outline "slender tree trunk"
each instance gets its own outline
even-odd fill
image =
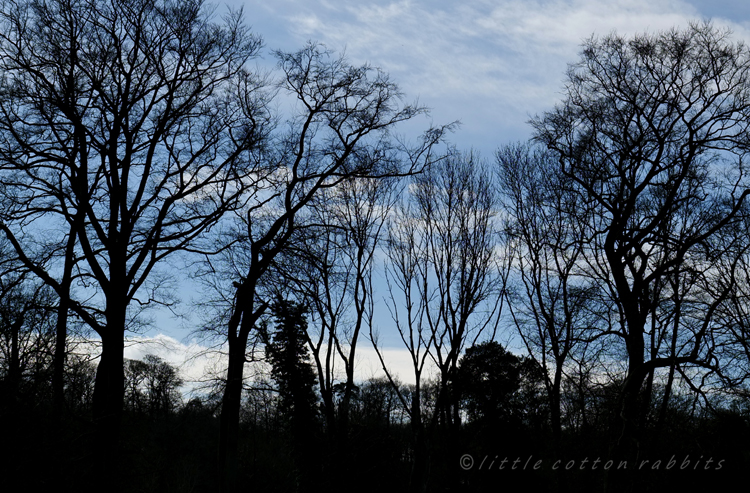
[[[333,400],[332,390],[329,387],[325,392],[321,392],[321,397],[323,401],[323,411],[325,416],[327,432],[332,437],[336,435],[339,423],[337,421],[336,411]],[[342,403],[339,407],[339,414],[341,415],[343,404],[343,399]]]
[[[53,370],[53,410],[54,417],[59,423],[61,419],[64,405],[64,377],[66,354],[67,331],[68,297],[61,297],[60,300],[57,313],[56,331],[55,338],[56,336]]]
[[[70,290],[73,266],[74,262],[73,260],[75,240],[75,234],[71,231],[66,248],[66,253],[64,269],[60,292],[58,293],[60,298],[57,312],[56,329],[56,339],[54,356],[53,375],[53,399],[54,417],[60,423],[62,417],[64,402],[64,380],[65,364],[67,353],[66,349],[67,343],[67,324],[70,301]]]
[[[247,337],[241,337],[231,338],[229,344],[229,355],[226,386],[223,397],[220,418],[219,453],[219,461],[220,491],[224,493],[235,492],[237,487],[238,471],[239,418],[241,405],[243,375]]]
[[[671,390],[673,385],[675,372],[675,365],[671,365],[669,369],[669,374],[667,383],[665,387],[664,394],[661,404],[658,418],[655,431],[655,440],[661,432],[665,421],[671,395]]]
[[[20,331],[23,324],[23,316],[21,312],[16,320],[11,323],[11,345],[10,364],[8,372],[11,385],[11,389],[10,396],[12,405],[16,402],[20,379],[20,356],[19,341]]]
[[[555,450],[559,452],[561,448],[561,411],[560,407],[561,403],[561,390],[562,368],[558,362],[551,388],[550,403],[550,417]]]
[[[414,441],[414,457],[410,479],[410,491],[413,493],[424,493],[427,489],[427,483],[429,464],[429,451],[426,442],[424,426],[421,410],[420,392],[417,387],[412,399],[412,416],[411,416]]]
[[[67,353],[67,338],[68,314],[70,307],[70,293],[72,281],[73,270],[75,263],[75,248],[77,233],[84,228],[85,208],[80,207],[75,216],[70,229],[66,246],[63,273],[58,293],[59,301],[56,324],[56,339],[53,370],[53,406],[55,418],[60,424],[64,403],[64,376]],[[87,184],[85,180],[79,180],[77,184],[80,189],[77,194],[80,200],[87,200]],[[79,173],[84,173],[87,169],[87,158],[82,157]],[[81,130],[77,129],[79,146],[84,146],[79,142],[85,142],[85,137],[80,136]],[[124,316],[123,318],[123,333],[124,331]]]
[[[563,457],[562,434],[561,411],[561,393],[562,367],[559,361],[553,378],[552,386],[548,387],[550,391],[549,399],[550,403],[550,422],[552,430],[554,455],[557,457]],[[562,493],[569,491],[568,483],[567,472],[564,468],[559,468],[557,472],[557,492]]]

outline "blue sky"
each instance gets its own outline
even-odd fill
[[[461,120],[462,126],[451,139],[461,148],[475,148],[488,158],[500,144],[529,138],[531,130],[526,123],[530,117],[551,108],[559,98],[567,63],[577,61],[580,42],[593,35],[606,35],[613,31],[623,34],[662,30],[709,18],[717,25],[730,28],[738,39],[750,39],[750,3],[724,0],[466,0],[462,2],[415,0],[344,1],[340,0],[277,0],[273,2],[250,0],[230,3],[232,7],[243,6],[247,23],[264,38],[267,61],[271,49],[296,50],[308,40],[318,41],[339,52],[344,51],[353,63],[367,62],[388,72],[410,99],[416,98],[432,109],[432,120],[438,124]]]
[[[708,0],[466,0],[462,2],[407,0],[365,2],[334,0],[250,0],[228,4],[235,8],[242,6],[247,24],[264,39],[264,58],[256,63],[267,68],[274,65],[271,49],[292,51],[302,47],[308,40],[317,41],[338,52],[344,51],[352,63],[369,63],[386,71],[400,86],[409,101],[417,99],[432,109],[430,119],[418,121],[401,129],[409,137],[414,138],[432,122],[439,124],[460,120],[463,124],[450,139],[460,149],[474,148],[489,160],[497,147],[510,142],[527,139],[532,135],[527,120],[551,108],[559,100],[567,64],[577,61],[580,42],[593,35],[602,36],[615,31],[621,34],[653,32],[686,25],[690,22],[711,19],[715,25],[731,29],[736,40],[750,40],[750,2]],[[201,348],[181,341],[188,335],[179,322],[158,316],[158,326],[144,335],[158,339],[163,343],[152,347],[150,343],[136,345],[129,349],[128,357],[141,357],[145,351],[162,353],[176,364],[181,357],[175,351],[193,354]],[[373,355],[363,348],[362,377],[376,370]],[[383,340],[398,343],[397,335],[388,333],[385,319],[380,325]],[[395,366],[400,366],[398,351],[389,353]],[[172,344],[172,350],[159,351]]]

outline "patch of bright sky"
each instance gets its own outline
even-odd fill
[[[553,107],[560,97],[566,67],[577,60],[581,42],[593,35],[602,36],[614,31],[629,35],[686,26],[691,21],[712,20],[716,26],[731,28],[736,39],[750,40],[750,2],[722,0],[467,0],[463,2],[423,0],[380,0],[364,2],[337,0],[228,1],[231,8],[243,7],[247,24],[264,39],[263,59],[258,61],[260,67],[273,68],[272,50],[295,51],[309,40],[321,42],[336,52],[344,52],[353,64],[369,63],[384,70],[399,84],[408,102],[417,99],[431,108],[431,120],[438,125],[460,120],[463,124],[450,139],[462,149],[474,148],[490,160],[497,146],[531,137],[528,119]],[[183,338],[187,331],[176,328],[182,324],[159,317],[159,329],[149,333],[160,337]],[[424,119],[401,128],[408,138],[415,139],[431,122]],[[378,366],[366,358],[361,365],[369,369]],[[388,329],[381,322],[379,331],[384,338]],[[367,352],[368,341],[362,341],[362,355]]]

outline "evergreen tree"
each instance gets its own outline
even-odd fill
[[[298,471],[298,487],[300,491],[306,491],[315,475],[314,433],[316,426],[316,407],[317,397],[315,391],[316,380],[307,345],[307,332],[306,307],[300,304],[279,298],[272,308],[276,323],[272,341],[267,341],[266,354],[272,366],[272,377],[278,386],[280,397],[280,411],[288,427],[293,457]]]
[[[267,355],[272,365],[272,377],[278,386],[281,399],[281,411],[288,419],[292,428],[298,425],[304,426],[313,424],[315,416],[315,406],[317,399],[314,389],[316,381],[314,369],[309,359],[309,352],[306,341],[307,333],[306,308],[302,305],[286,300],[279,299],[272,310],[277,323],[272,340],[267,346]]]

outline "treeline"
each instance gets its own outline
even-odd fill
[[[431,491],[490,491],[502,485],[548,491],[602,490],[605,479],[605,466],[612,458],[610,445],[619,408],[620,382],[584,383],[566,378],[561,398],[563,432],[557,445],[551,427],[550,403],[544,391],[542,371],[530,358],[517,357],[492,340],[467,348],[451,388],[461,402],[463,425],[453,437],[442,417],[428,435],[430,465],[427,483],[418,487]],[[315,390],[314,380],[295,387],[288,371],[284,377],[271,363],[268,379],[248,380],[241,409],[239,475],[257,491],[346,490],[356,483],[361,491],[408,491],[414,462],[414,430],[400,397],[414,398],[415,386],[381,377],[358,382],[347,413],[348,433],[335,435],[325,422],[319,399],[300,399]],[[213,491],[216,483],[216,448],[220,395],[182,396],[178,370],[157,357],[148,354],[143,360],[126,360],[120,487],[127,491]],[[14,451],[5,462],[4,486],[11,488],[21,479],[31,488],[70,484],[86,489],[96,463],[91,412],[96,365],[80,356],[69,355],[70,367],[66,369],[65,412],[61,428],[55,426],[50,385],[51,359],[39,346],[25,349],[21,385],[12,395],[7,372],[3,376],[2,422],[9,424],[4,437],[7,450]],[[661,408],[652,404],[646,411],[644,429],[653,435],[643,442],[645,467],[637,471],[639,485],[646,491],[668,488],[692,489],[726,484],[741,479],[746,462],[748,432],[746,399],[714,400],[712,408],[697,406],[693,395],[681,393],[673,396],[665,420],[657,426]],[[423,383],[421,404],[426,416],[438,416],[439,379],[428,379]],[[304,359],[294,365],[304,367]]]
[[[584,42],[580,61],[570,66],[559,106],[532,120],[533,140],[500,147],[492,161],[445,144],[453,125],[431,127],[414,143],[397,136],[398,125],[426,114],[426,107],[405,103],[398,87],[380,69],[353,65],[313,42],[296,52],[275,52],[277,71],[263,74],[249,66],[263,45],[235,11],[216,22],[202,2],[58,0],[4,3],[0,24],[0,200],[3,423],[8,423],[8,488],[21,480],[39,488],[67,483],[85,490],[132,491],[342,490],[479,491],[514,486],[548,491],[692,489],[731,478],[748,463],[748,261],[750,214],[745,160],[750,146],[750,51],[710,24],[628,38],[613,35]],[[176,305],[176,287],[189,279],[201,286],[195,326],[225,351],[226,367],[211,393],[182,402],[179,371],[152,355],[139,362],[124,360],[125,338],[148,323],[149,309]],[[403,385],[392,370],[381,330],[409,356],[411,385]],[[375,349],[385,377],[364,382],[356,372],[364,344]],[[97,363],[77,343],[94,333],[101,346]],[[525,347],[525,357],[514,355],[496,341],[515,339]]]

